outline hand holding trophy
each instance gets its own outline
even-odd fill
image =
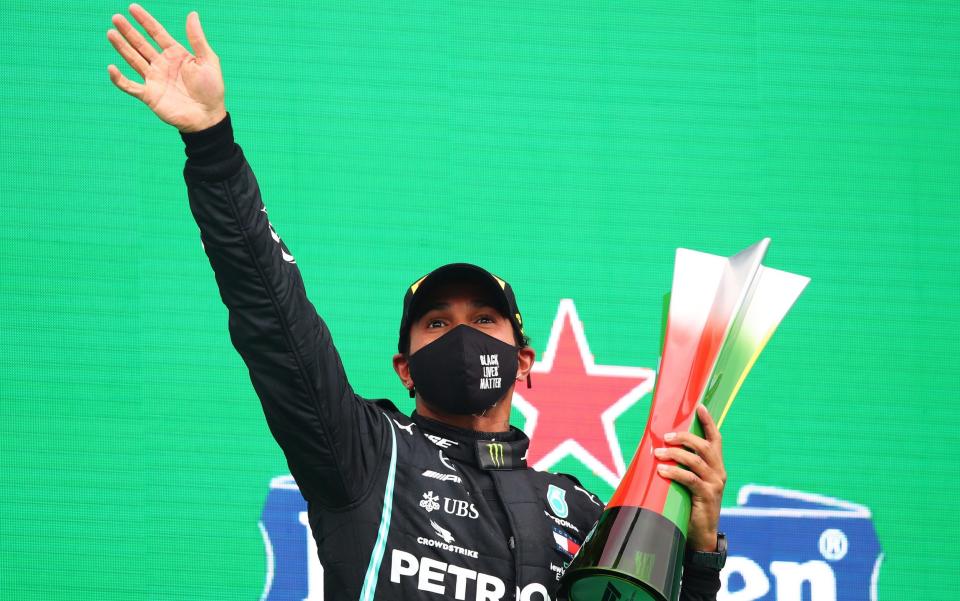
[[[563,576],[558,599],[573,601],[675,601],[678,597],[691,505],[690,491],[674,480],[685,481],[672,471],[683,468],[663,465],[663,459],[684,459],[676,442],[694,443],[691,432],[719,445],[719,429],[742,383],[774,331],[809,282],[809,278],[765,267],[760,264],[770,242],[769,237],[729,258],[678,248],[657,384],[645,433],[630,466],[594,529]],[[695,417],[699,410],[706,429]],[[676,432],[672,441],[664,437]]]

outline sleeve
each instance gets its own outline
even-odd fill
[[[685,564],[682,579],[679,601],[716,601],[717,595],[721,585],[720,578],[720,571],[708,568],[693,566]]]
[[[355,502],[369,489],[387,451],[388,424],[379,408],[354,394],[329,331],[306,296],[304,285],[295,260],[270,224],[254,175],[234,139],[229,115],[219,124],[202,132],[183,134],[188,159],[184,170],[191,210],[199,228],[203,246],[213,269],[221,298],[228,310],[230,338],[246,365],[271,431],[283,451],[291,471],[306,499],[332,508]]]

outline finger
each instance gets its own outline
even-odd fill
[[[717,425],[712,416],[705,406],[701,404],[697,408],[697,413],[704,432],[704,438],[709,441],[719,443],[721,440],[721,436]]]
[[[131,46],[149,63],[153,61],[158,54],[157,50],[142,35],[123,15],[115,14],[112,19],[112,23]]]
[[[141,100],[145,89],[143,85],[134,82],[125,77],[116,66],[112,64],[108,66],[108,72],[111,80],[119,89],[132,96]]]
[[[165,49],[179,45],[176,41],[151,14],[138,4],[130,4],[130,12],[141,26],[142,26],[156,43],[163,49]]]
[[[215,56],[206,38],[201,25],[198,13],[194,11],[188,14],[186,27],[187,37],[195,56],[202,60],[207,60]]]
[[[149,65],[142,55],[134,49],[120,33],[112,29],[107,32],[108,39],[116,50],[137,73],[143,76]]]
[[[684,466],[695,473],[702,480],[711,480],[718,479],[711,466],[700,456],[685,449],[678,447],[655,448],[654,452],[655,456],[662,461],[673,461],[680,465]]]
[[[657,469],[658,473],[663,477],[674,481],[685,486],[694,494],[701,497],[705,495],[705,489],[706,485],[694,472],[676,466],[664,465],[659,465]]]
[[[690,432],[677,432],[663,436],[665,443],[672,446],[684,446],[689,448],[701,455],[710,452],[710,443],[703,438],[696,435]]]
[[[672,448],[684,447],[696,453],[711,469],[716,470],[724,482],[726,477],[722,456],[722,451],[719,441],[709,442],[702,438],[690,432],[678,432],[671,435],[664,435],[665,443],[669,445],[675,445]]]

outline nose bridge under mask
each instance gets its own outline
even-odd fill
[[[452,336],[447,344],[443,344],[435,352],[445,354],[450,366],[467,366],[474,351],[475,344],[471,343],[472,337],[465,331],[457,331],[462,328],[471,329],[468,325],[461,324],[429,344],[435,344],[448,336]],[[465,389],[469,386],[468,379],[469,369],[454,369],[449,367],[439,371],[438,375],[447,380],[447,384],[455,389]]]

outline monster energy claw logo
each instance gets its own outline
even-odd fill
[[[500,443],[489,443],[487,446],[488,453],[491,461],[495,467],[501,468],[505,466],[504,446]]]

